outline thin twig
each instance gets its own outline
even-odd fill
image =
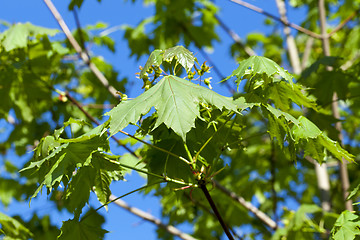
[[[215,17],[218,22],[225,32],[232,38],[234,42],[240,46],[242,48],[243,48],[246,53],[250,56],[255,56],[257,55],[253,49],[248,46],[245,45],[238,34],[232,30],[216,15],[215,16]]]
[[[121,195],[121,196],[116,198],[112,200],[109,199],[105,204],[103,204],[99,207],[94,210],[95,211],[88,214],[85,214],[80,221],[83,221],[93,213],[96,212],[104,207],[117,200],[121,198],[125,197],[134,193],[140,191],[149,187],[155,185],[162,183],[164,181],[160,181],[158,182],[157,182],[143,186],[141,187],[126,193],[126,194]]]
[[[109,84],[109,82],[99,69],[97,67],[94,63],[91,62],[89,56],[82,49],[72,34],[70,30],[64,21],[62,17],[54,5],[51,0],[44,0],[45,3],[57,21],[59,25],[65,34],[70,43],[81,58],[89,67],[90,69],[102,84],[102,85],[106,87],[110,94],[116,98],[118,98],[118,96],[117,92],[115,88]]]
[[[234,200],[239,203],[249,211],[251,212],[259,219],[265,224],[269,227],[274,230],[278,227],[277,223],[273,220],[266,214],[240,196],[239,197],[236,193],[232,192],[223,186],[219,183],[217,181],[213,180],[215,187]]]
[[[111,195],[109,199],[115,203],[117,205],[125,209],[131,213],[147,221],[151,222],[159,227],[164,229],[170,233],[171,234],[185,240],[195,240],[197,239],[193,237],[185,233],[184,233],[175,227],[161,222],[161,220],[156,218],[150,214],[141,210],[140,209],[129,206],[127,203],[120,199],[115,200],[117,196]]]
[[[93,104],[89,103],[91,104],[82,104],[83,108],[84,107],[95,109],[111,109],[115,107],[115,105],[113,104]]]
[[[310,56],[310,55],[314,41],[314,38],[313,38],[309,36],[307,40],[306,41],[304,52],[302,57],[301,70],[304,70],[306,67],[308,63]]]
[[[76,6],[73,10],[74,17],[77,28],[78,34],[79,34],[79,38],[81,46],[81,47],[83,50],[87,55],[90,60],[90,56],[87,50],[85,45],[85,41],[82,33],[82,30],[79,18],[77,13]]]
[[[328,35],[330,37],[346,25],[351,19],[355,17],[360,10],[359,8],[358,10],[354,11],[351,15],[342,22],[331,31]]]
[[[298,25],[285,21],[284,21],[280,18],[272,14],[267,12],[260,8],[246,2],[239,0],[229,0],[244,7],[254,11],[262,14],[275,20],[280,22],[285,25],[295,29],[299,31],[315,38],[320,39],[322,38],[322,36],[316,33],[302,27]]]
[[[100,125],[100,122],[99,122],[84,109],[79,102],[75,99],[68,93],[65,93],[66,96],[78,109],[84,113],[86,117],[88,117],[91,121],[97,125]],[[134,156],[138,158],[141,158],[137,154],[125,145],[121,143],[119,139],[118,139],[114,136],[110,137],[114,140],[122,147]]]
[[[347,192],[350,186],[348,174],[347,166],[344,162],[346,161],[343,157],[342,162],[339,162],[340,172],[340,177],[342,189],[343,199],[345,204],[345,208],[350,211],[353,211],[352,200],[347,200],[348,192]],[[326,15],[325,4],[324,0],[319,0],[318,3],[320,23],[321,32],[323,37],[322,39],[322,43],[325,56],[330,56],[330,46],[329,39],[326,35]],[[332,112],[335,119],[340,119],[340,115],[338,103],[339,102],[335,101],[338,97],[336,92],[334,92],[332,98],[333,99],[332,106]],[[335,128],[339,131],[338,137],[341,144],[343,147],[343,143],[342,126],[341,121],[337,121],[335,124]],[[329,71],[333,70],[329,67],[326,68]]]
[[[189,165],[193,164],[192,163],[185,159],[185,158],[175,154],[167,150],[154,145],[144,141],[122,130],[119,130],[119,132],[136,140],[148,146],[158,150],[174,157],[184,162]]]

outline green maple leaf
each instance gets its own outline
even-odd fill
[[[238,69],[234,70],[232,74],[225,79],[226,80],[234,76],[238,79],[235,80],[238,86],[242,80],[246,78],[249,79],[257,75],[265,75],[273,82],[278,81],[275,79],[275,75],[279,75],[286,80],[293,86],[292,75],[290,74],[276,63],[268,58],[259,56],[252,56],[247,59],[240,62]]]
[[[85,166],[80,168],[76,173],[69,184],[68,189],[67,187],[65,195],[66,201],[66,205],[68,210],[75,213],[76,216],[79,216],[83,207],[87,203],[90,196],[90,190],[94,184],[95,174],[95,169],[89,166]]]
[[[346,151],[346,150],[342,148],[338,142],[332,140],[328,137],[313,123],[304,116],[300,116],[297,120],[298,120],[299,124],[292,126],[292,134],[295,140],[303,146],[305,150],[305,154],[313,157],[321,163],[324,159],[323,160],[324,153],[324,149],[328,150],[333,156],[340,160],[344,159],[348,161],[353,161],[354,156]],[[315,158],[320,157],[322,158]]]
[[[134,124],[139,120],[141,116],[147,114],[153,106],[157,111],[158,116],[154,128],[156,128],[163,123],[181,137],[185,141],[186,137],[186,133],[190,131],[195,125],[195,118],[200,117],[199,106],[200,103],[209,104],[221,110],[225,109],[238,112],[238,106],[236,101],[229,97],[222,96],[204,87],[195,84],[191,82],[175,76],[170,75],[163,78],[156,85],[133,100],[125,101],[122,102],[109,112],[105,114],[111,117],[110,122],[110,130],[111,136],[124,128],[130,123]],[[241,102],[241,106],[245,105]]]
[[[307,108],[312,108],[317,111],[316,104],[316,103],[303,94],[302,89],[300,85],[292,85],[292,86],[282,81],[280,82],[276,82],[268,86],[267,91],[269,94],[269,98],[273,100],[275,105],[282,110],[285,111],[289,110],[292,106],[292,103],[296,103],[299,106],[303,106]]]
[[[171,62],[174,58],[179,62],[179,64],[183,66],[188,73],[191,70],[194,65],[195,58],[192,53],[187,49],[182,46],[175,46],[175,47],[164,50],[160,50],[158,49],[153,51],[150,55],[144,67],[141,71],[140,74],[140,78],[143,78],[144,75],[148,69],[152,66],[160,66],[163,61],[167,61]]]
[[[340,160],[345,159],[348,161],[353,161],[354,157],[344,149],[337,142],[332,140],[328,137],[312,122],[302,115],[297,119],[288,113],[274,108],[270,105],[264,105],[263,111],[269,122],[268,132],[272,138],[276,138],[281,148],[283,148],[284,142],[286,139],[291,147],[301,147],[305,150],[305,155],[312,157],[321,163],[324,159],[325,155],[325,150],[329,151],[333,156]]]
[[[1,43],[5,49],[6,51],[10,51],[16,48],[22,48],[27,47],[28,39],[30,37],[36,37],[40,35],[48,35],[53,36],[60,31],[53,29],[52,29],[36,26],[29,23],[19,23],[14,25],[13,25],[8,29],[1,34],[0,35],[0,39]]]
[[[360,222],[358,219],[358,215],[355,214],[347,210],[346,210],[341,213],[341,214],[336,221],[331,231],[332,235],[332,238],[336,240],[345,240],[354,239],[356,235],[360,235]]]
[[[90,195],[90,191],[93,190],[96,194],[100,203],[104,204],[108,201],[111,194],[110,185],[113,180],[119,180],[123,179],[122,170],[118,162],[111,159],[112,158],[116,158],[118,157],[108,155],[104,153],[94,152],[91,157],[91,164],[79,168],[76,173],[72,178],[66,190],[65,196],[66,200],[66,205],[68,210],[75,213],[76,216],[79,216],[83,207],[88,201]]]
[[[85,216],[88,216],[83,220],[79,221],[76,219],[69,220],[64,222],[61,228],[61,233],[58,237],[59,240],[75,240],[73,239],[82,240],[99,240],[104,238],[104,235],[108,232],[100,227],[105,222],[104,218],[92,209],[87,212]]]
[[[31,162],[30,165],[22,169],[21,172],[26,172],[30,174],[37,174],[39,179],[40,185],[31,198],[36,197],[36,196],[42,188],[45,185],[50,192],[53,187],[57,187],[61,181],[67,182],[73,174],[73,171],[78,167],[90,165],[93,154],[109,149],[109,145],[106,134],[104,134],[104,126],[100,125],[100,126],[77,138],[73,139],[56,139],[61,145],[55,148],[50,154],[38,161]],[[36,149],[37,154],[35,156],[36,160],[38,152],[43,153],[44,151],[43,144],[39,144],[38,148],[42,150],[39,151]],[[47,153],[47,148],[44,152]],[[52,142],[55,139],[51,139]]]
[[[163,60],[168,61],[172,61],[173,58],[177,58],[176,59],[185,69],[188,73],[191,70],[194,65],[195,58],[192,53],[187,49],[182,46],[175,46],[175,47],[167,49],[164,52],[164,56]]]

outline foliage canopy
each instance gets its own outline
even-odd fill
[[[360,111],[359,107],[360,77],[359,50],[352,51],[360,42],[359,17],[351,11],[360,8],[360,1],[343,1],[340,5],[332,2],[316,5],[314,1],[289,1],[293,8],[309,8],[306,19],[302,26],[312,33],[325,30],[317,25],[318,14],[326,13],[328,17],[345,23],[318,41],[302,30],[296,33],[294,41],[286,31],[287,26],[277,26],[269,14],[268,25],[286,32],[283,37],[277,30],[269,34],[250,33],[245,40],[235,39],[235,43],[229,47],[232,56],[239,64],[228,77],[221,77],[221,86],[228,86],[231,96],[222,95],[212,89],[211,81],[217,71],[202,48],[215,46],[213,42],[220,39],[215,27],[222,27],[234,35],[217,15],[219,8],[213,1],[199,0],[173,1],[154,0],[145,2],[154,6],[155,15],[141,20],[137,26],[123,26],[124,38],[131,52],[138,59],[144,55],[149,56],[138,74],[138,81],[142,81],[144,91],[134,98],[127,97],[128,80],[120,76],[110,63],[88,52],[77,53],[73,48],[71,39],[61,39],[59,30],[46,28],[26,23],[9,24],[0,35],[0,93],[3,99],[0,104],[0,117],[13,127],[8,138],[1,145],[3,155],[14,149],[19,157],[33,149],[33,157],[21,167],[13,162],[3,160],[4,176],[0,177],[0,201],[5,206],[10,206],[11,201],[29,201],[39,195],[45,187],[49,200],[55,202],[60,212],[64,209],[74,216],[59,227],[53,226],[48,216],[39,217],[35,214],[30,220],[0,213],[1,234],[7,239],[103,239],[109,232],[102,227],[106,219],[97,211],[127,194],[117,198],[112,195],[111,184],[125,180],[129,172],[136,171],[147,180],[147,185],[133,191],[156,195],[161,199],[162,213],[170,226],[187,222],[193,225],[193,232],[183,235],[163,227],[167,224],[159,224],[158,238],[170,239],[177,235],[184,239],[217,239],[223,237],[253,239],[355,239],[360,233],[360,222],[356,204],[349,209],[346,201],[358,199],[359,186],[358,171]],[[104,23],[77,29],[72,34],[81,46],[91,43],[115,52],[115,42],[110,36],[95,33],[108,27]],[[291,60],[294,53],[291,42],[295,42],[303,62],[299,74],[291,74],[298,66]],[[92,192],[96,194],[100,207],[96,209],[87,207]],[[326,47],[326,39],[330,39],[333,56],[321,54]],[[83,1],[72,0],[68,10],[82,7]],[[84,54],[91,58],[84,68],[80,63]],[[87,107],[111,104],[111,110]],[[112,96],[109,86],[117,90],[121,100]],[[282,37],[287,41],[287,56],[284,51]],[[277,1],[280,14],[286,9]],[[237,234],[251,225],[247,233]],[[258,57],[251,48],[263,53]],[[104,75],[105,83],[101,79],[96,71]],[[328,182],[328,189],[323,188],[322,182]],[[289,71],[280,66],[292,65]],[[203,58],[192,52],[203,52]],[[326,176],[320,174],[321,168],[325,169]],[[117,145],[110,144],[113,138]],[[352,186],[345,186],[348,180]]]

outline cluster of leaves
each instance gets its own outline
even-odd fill
[[[110,151],[107,138],[107,129],[113,135],[120,131],[124,133],[123,129],[130,124],[139,126],[139,134],[151,136],[151,143],[144,148],[141,161],[146,164],[149,185],[159,178],[169,183],[170,189],[182,187],[195,187],[204,182],[208,182],[224,168],[223,156],[225,148],[243,151],[243,144],[232,144],[243,140],[243,130],[249,127],[241,120],[246,113],[240,113],[250,108],[259,112],[266,123],[269,135],[278,143],[279,148],[290,155],[292,161],[297,160],[296,152],[304,151],[304,155],[310,155],[319,162],[323,161],[328,152],[340,160],[344,158],[351,161],[354,157],[318,129],[315,124],[303,116],[296,118],[287,111],[292,103],[302,106],[311,106],[314,110],[318,109],[313,101],[301,93],[302,89],[300,85],[293,83],[291,75],[274,62],[264,57],[252,57],[241,62],[236,70],[228,78],[235,76],[238,86],[243,79],[247,79],[247,93],[236,98],[222,96],[205,87],[193,83],[189,80],[173,75],[166,75],[153,86],[133,100],[124,100],[105,115],[111,116],[109,121],[76,138],[64,139],[60,137],[68,125],[85,123],[70,119],[63,127],[55,131],[54,135],[43,138],[37,147],[33,161],[21,171],[39,179],[40,185],[33,195],[34,198],[45,185],[49,193],[61,183],[65,186],[64,196],[67,207],[79,219],[81,211],[88,199],[90,191],[93,190],[102,204],[107,204],[110,194],[109,184],[114,180],[120,180],[122,176],[119,158],[105,153]],[[189,72],[195,63],[195,59],[187,49],[180,46],[165,50],[154,50],[139,76],[142,77],[150,67],[161,68],[162,61],[174,60]],[[198,193],[195,199],[204,204],[204,198]],[[62,233],[67,231],[67,222],[62,227]],[[277,94],[282,87],[287,94]],[[153,106],[155,110],[151,115],[147,114]],[[144,120],[140,121],[145,116]]]
[[[94,129],[82,121],[74,120],[83,118],[83,112],[69,103],[65,92],[59,91],[60,97],[53,90],[60,89],[75,93],[79,100],[97,104],[119,102],[107,93],[90,71],[68,59],[78,59],[67,40],[52,40],[57,30],[42,28],[27,23],[12,25],[0,35],[0,94],[4,96],[0,106],[0,118],[15,119],[14,129],[5,143],[1,143],[1,150],[5,153],[15,145],[18,155],[24,154],[28,148],[37,145],[32,161],[18,175],[16,166],[6,162],[6,172],[12,176],[0,177],[0,201],[7,206],[13,198],[17,200],[36,196],[45,186],[52,199],[74,214],[74,218],[63,223],[61,231],[51,225],[47,217],[34,218],[27,222],[1,214],[2,234],[15,238],[24,238],[43,236],[47,239],[60,235],[60,239],[102,239],[106,232],[101,227],[105,220],[94,210],[81,214],[91,192],[95,193],[100,203],[106,205],[109,199],[111,182],[121,180],[126,172],[124,166],[147,175],[148,184],[158,183],[160,179],[169,184],[154,187],[163,207],[163,214],[172,225],[190,221],[194,226],[193,236],[202,239],[220,238],[224,233],[199,187],[202,182],[209,183],[215,179],[230,191],[257,205],[259,209],[284,225],[274,231],[216,188],[210,192],[225,221],[233,231],[239,226],[251,225],[251,232],[241,237],[269,239],[307,239],[330,236],[335,239],[352,239],[359,235],[359,218],[357,212],[343,211],[340,182],[334,180],[331,187],[334,213],[324,213],[319,207],[318,191],[314,184],[317,180],[312,164],[303,160],[305,156],[310,156],[319,162],[352,161],[359,153],[360,104],[359,99],[359,63],[345,70],[346,59],[356,59],[360,33],[358,19],[334,34],[332,53],[339,57],[319,57],[322,47],[320,41],[315,41],[305,70],[296,83],[292,75],[275,63],[288,64],[284,46],[278,30],[280,24],[267,24],[275,29],[269,34],[254,33],[247,36],[244,43],[266,57],[248,57],[242,45],[237,43],[231,46],[232,55],[242,62],[226,80],[233,78],[240,92],[233,97],[222,96],[200,84],[210,85],[201,77],[210,69],[205,63],[200,66],[191,52],[180,46],[169,48],[181,42],[187,46],[212,47],[213,41],[220,39],[215,31],[217,7],[212,1],[196,0],[178,1],[146,0],[146,4],[154,4],[155,15],[140,22],[136,27],[124,26],[125,36],[132,54],[138,58],[155,48],[140,73],[146,91],[131,101],[123,93],[126,79],[119,80],[117,72],[99,56],[91,58],[121,95],[123,101],[108,113],[109,121]],[[138,158],[128,155],[117,156],[110,153],[107,131],[114,135],[130,124],[138,127],[134,140],[145,139],[136,152]],[[97,31],[107,27],[102,23],[74,31],[75,38],[86,48],[89,41],[115,52],[114,42],[109,36],[97,36]],[[352,142],[341,147],[337,142],[339,133],[333,128],[337,120],[330,114],[334,91],[342,101],[343,132]],[[326,1],[329,19],[345,20],[352,11],[359,8],[359,1],[344,0],[342,4]],[[317,31],[317,2],[291,0],[290,4],[295,7],[307,6],[308,14],[302,26]],[[299,32],[297,39],[300,52],[304,52],[309,37]],[[352,181],[358,178],[358,166],[349,163],[349,176]],[[359,194],[359,182],[353,181],[354,190],[349,197],[355,199]],[[283,209],[290,201],[300,205],[297,211]],[[339,169],[329,168],[330,179],[338,179]],[[81,7],[83,0],[72,0],[68,8]],[[89,108],[87,112],[94,116],[102,115],[102,110]],[[159,230],[159,237],[168,238],[164,231]],[[26,177],[27,182],[20,181],[20,177]],[[187,77],[180,77],[185,70]],[[327,72],[329,65],[334,70]],[[51,119],[43,118],[48,113]],[[39,144],[33,141],[42,138]]]
[[[55,29],[51,29],[35,26],[29,23],[18,23],[13,25],[7,24],[7,29],[0,34],[0,68],[2,73],[0,77],[0,92],[4,98],[0,105],[0,118],[9,120],[8,128],[13,129],[6,141],[0,144],[2,153],[5,158],[9,150],[15,147],[16,153],[20,156],[28,152],[37,144],[37,140],[47,135],[57,127],[63,126],[63,119],[76,118],[83,118],[81,110],[69,104],[66,95],[62,90],[79,94],[90,103],[98,103],[102,104],[106,101],[115,104],[117,100],[109,96],[106,90],[96,85],[95,77],[86,69],[76,64],[70,59],[77,59],[75,51],[68,47],[66,40],[52,39],[59,31]],[[64,167],[64,179],[60,175],[58,179],[49,179],[45,172],[52,169],[42,166],[42,173],[38,175],[27,176],[24,172],[18,173],[19,164],[8,160],[4,160],[6,167],[5,172],[0,179],[1,190],[0,197],[1,203],[7,207],[13,200],[22,201],[36,195],[33,190],[37,188],[36,183],[41,177],[44,185],[51,186],[51,183],[69,180],[76,168],[76,164],[87,164],[88,168],[83,168],[73,182],[69,183],[69,188],[79,189],[78,194],[82,195],[82,188],[77,185],[83,181],[96,192],[101,202],[105,203],[110,193],[108,187],[112,179],[118,180],[122,178],[121,171],[113,156],[108,156],[101,151],[90,152],[97,160],[85,163],[81,157],[80,163],[71,158],[78,153],[71,152],[79,146],[91,146],[91,136],[78,142],[65,143],[60,138],[60,133],[64,138],[68,133],[61,128],[54,137],[49,136],[43,139],[40,144],[43,148],[38,153],[38,157],[44,158],[52,153],[55,174],[60,173],[59,167]],[[106,76],[111,84],[123,91],[126,79],[119,81],[117,72],[101,58],[92,58],[92,60]],[[5,235],[17,238],[28,238],[26,234],[21,234],[21,226],[9,218],[4,217],[5,221],[1,223]],[[88,200],[77,196],[69,198],[71,194],[66,193],[68,201],[67,206],[69,211],[80,213],[81,208]],[[105,47],[113,48],[113,44],[104,37],[96,37],[86,40]],[[76,123],[72,123],[72,134],[79,136],[89,131],[90,127],[82,124],[75,128]],[[83,33],[89,37],[91,31],[105,28],[105,24],[97,24],[96,26],[86,28]],[[34,221],[22,223],[33,233],[37,232]],[[102,109],[89,109],[90,114],[101,115]],[[58,166],[55,158],[69,159]],[[46,235],[45,231],[40,233],[35,236]],[[103,141],[106,147],[106,137],[102,137]],[[60,147],[57,152],[53,149]],[[104,168],[100,172],[96,169]],[[64,147],[69,144],[69,149]],[[21,180],[26,177],[27,181]],[[55,236],[60,234],[56,231]],[[10,226],[4,230],[6,225]],[[75,83],[72,87],[70,83]],[[45,220],[35,220],[40,222]]]

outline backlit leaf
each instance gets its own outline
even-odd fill
[[[225,109],[238,112],[238,107],[232,98],[222,96],[204,87],[195,84],[191,82],[175,76],[167,76],[162,79],[156,85],[133,100],[124,101],[105,115],[111,116],[110,125],[110,133],[113,135],[124,128],[130,123],[135,124],[141,116],[147,114],[153,106],[157,111],[158,116],[154,129],[164,122],[167,127],[173,129],[185,142],[186,134],[194,125],[195,119],[200,116],[199,109],[199,103],[209,104],[221,110]]]
[[[61,228],[61,233],[58,239],[61,240],[72,240],[76,239],[81,240],[100,240],[104,238],[104,235],[108,232],[100,227],[105,222],[104,218],[92,209],[87,212],[85,216],[88,215],[84,220],[79,221],[76,219],[69,220],[64,222]]]
[[[292,75],[290,74],[276,63],[268,58],[259,56],[252,56],[247,59],[240,62],[238,69],[234,70],[232,74],[225,79],[226,80],[234,76],[237,78],[235,81],[239,87],[240,82],[245,78],[249,79],[256,75],[261,75],[265,74],[269,78],[275,78],[277,74],[289,82],[292,86],[293,84]]]
[[[331,231],[332,238],[336,240],[347,240],[354,239],[356,235],[360,235],[360,225],[359,216],[347,210],[344,210],[340,215],[336,221]]]

